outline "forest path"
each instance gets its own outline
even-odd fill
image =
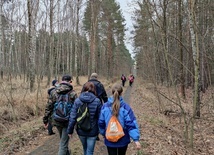
[[[57,155],[59,144],[59,136],[56,130],[55,132],[56,134],[52,136],[44,137],[47,139],[43,140],[43,144],[38,146],[38,147],[31,152],[29,152],[25,154],[32,155]],[[69,147],[72,153],[72,155],[81,155],[83,154],[82,147],[81,143],[76,133],[74,135],[71,140],[70,138],[69,145]],[[105,145],[104,144],[103,136],[99,135],[100,140],[98,141],[96,141],[95,150],[94,154],[97,155],[107,155],[107,150]],[[128,82],[127,82],[125,87],[124,88],[124,92],[123,96],[125,101],[128,103],[129,103],[131,94],[132,87],[128,86]],[[110,93],[110,90],[107,90],[108,94]],[[134,88],[134,85],[133,86]]]

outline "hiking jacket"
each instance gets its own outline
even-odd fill
[[[57,126],[63,127],[67,127],[68,126],[68,122],[65,123],[57,122],[53,119],[52,118],[53,111],[54,107],[54,105],[57,99],[60,94],[67,94],[69,91],[70,95],[70,100],[72,105],[73,104],[75,99],[77,98],[77,93],[73,90],[73,86],[69,83],[64,81],[62,81],[56,88],[50,91],[50,93],[48,101],[45,109],[45,113],[43,119],[43,123],[46,124],[47,124],[49,119],[52,121],[52,125]]]
[[[77,121],[77,112],[79,107],[84,103],[88,103],[88,106],[90,114],[90,120],[92,129],[89,131],[84,131],[77,127],[76,126],[76,131],[78,135],[83,136],[87,136],[92,137],[97,136],[99,132],[98,125],[98,121],[100,112],[102,105],[101,101],[92,93],[90,92],[82,92],[79,97],[75,101],[72,109],[70,115],[68,128],[67,130],[68,134],[73,134],[73,131]]]
[[[91,79],[87,82],[92,82],[95,86],[96,88],[97,96],[100,100],[102,103],[108,102],[107,101],[108,99],[107,94],[102,83],[96,79]]]
[[[134,82],[135,77],[132,75],[133,76],[129,76],[129,82],[132,82],[130,83]]]
[[[126,81],[126,77],[125,76],[121,76],[121,79],[124,83]]]
[[[120,123],[123,128],[125,135],[126,136],[124,136],[116,142],[111,142],[106,139],[106,137],[104,141],[106,146],[111,147],[123,147],[129,144],[130,142],[130,136],[133,140],[134,141],[139,141],[140,134],[136,118],[131,108],[128,104],[124,102],[123,98],[120,95],[120,108],[119,112],[118,119]],[[105,138],[105,134],[108,124],[108,123],[112,115],[112,105],[114,100],[113,97],[111,97],[107,100],[109,101],[105,103],[104,104],[102,107],[98,123],[100,134],[104,136]]]

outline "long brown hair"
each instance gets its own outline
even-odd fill
[[[113,115],[117,117],[118,117],[119,113],[120,105],[120,100],[119,100],[121,95],[123,91],[123,89],[121,85],[119,84],[114,84],[112,87],[112,94],[114,99],[112,107],[113,111]]]
[[[88,91],[89,92],[93,93],[94,95],[98,95],[96,93],[96,89],[94,84],[92,82],[89,82],[85,83],[81,92],[81,93],[84,92]]]

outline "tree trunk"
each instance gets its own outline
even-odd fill
[[[182,34],[182,11],[181,13],[182,9],[182,0],[179,0],[178,8],[179,14],[178,13],[179,17],[179,25],[178,23],[179,29],[179,33],[180,47],[179,45],[180,49],[180,63],[181,61],[180,68],[180,80],[181,94],[184,99],[185,99],[185,80],[184,69],[183,65],[184,67],[183,54],[183,48],[181,44],[183,39],[181,38],[183,37]]]
[[[79,85],[80,85],[79,77],[80,69],[80,47],[79,47],[80,45],[79,36],[80,38],[79,33],[79,17],[80,19],[79,15],[80,7],[82,2],[81,0],[77,0],[77,5],[76,16],[77,20],[76,21],[76,40],[75,45],[76,49],[75,47],[76,55],[76,84]]]
[[[194,96],[193,101],[193,118],[199,118],[200,116],[200,106],[199,83],[200,72],[199,71],[199,53],[198,42],[198,38],[197,29],[195,23],[196,25],[196,18],[194,9],[196,8],[195,4],[196,6],[195,0],[190,0],[188,1],[189,5],[188,13],[189,21],[189,25],[191,37],[192,47],[193,56],[194,64],[194,88],[193,92]],[[193,135],[194,129],[193,131],[194,124],[194,120],[192,120],[191,123],[191,133],[190,137],[191,139],[190,144],[193,149]]]
[[[2,20],[3,12],[2,8],[3,6],[3,2],[4,1],[0,0],[0,63],[1,61],[0,66],[0,75],[2,80],[3,78],[3,67],[4,64],[3,61],[4,63],[3,59],[4,61],[3,54],[3,50],[2,46],[3,38],[3,25]]]
[[[28,33],[28,40],[29,40],[28,44],[29,60],[29,71],[30,87],[30,91],[33,92],[35,80],[35,54],[33,48],[33,24],[32,9],[31,0],[29,0],[27,1],[28,13],[28,24],[29,28]]]
[[[108,66],[107,73],[108,75],[107,74],[108,79],[113,76],[112,73],[113,58],[112,51],[112,38],[113,40],[112,35],[113,35],[112,32],[111,20],[108,21],[107,34],[107,51],[108,57],[107,61],[108,63],[107,67]]]
[[[53,16],[54,12],[53,11],[54,9],[53,4],[53,0],[50,0],[50,9],[49,7],[50,11],[49,13],[50,21],[50,32],[49,45],[49,49],[47,51],[46,63],[47,71],[47,85],[46,83],[47,87],[50,83],[52,74],[52,67],[53,69],[52,64],[53,66],[51,56],[52,56],[53,46],[54,39],[53,32]]]
[[[91,21],[90,30],[91,28],[90,33],[90,62],[89,75],[93,72],[97,72],[96,63],[97,62],[96,55],[97,44],[96,40],[97,36],[97,27],[98,23],[97,14],[98,2],[96,0],[92,0],[90,1],[91,15]]]

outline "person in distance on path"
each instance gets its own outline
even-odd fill
[[[124,74],[122,74],[121,78],[123,88],[125,86],[126,78]]]
[[[133,83],[135,78],[133,74],[132,73],[129,77],[129,86],[132,86]]]

